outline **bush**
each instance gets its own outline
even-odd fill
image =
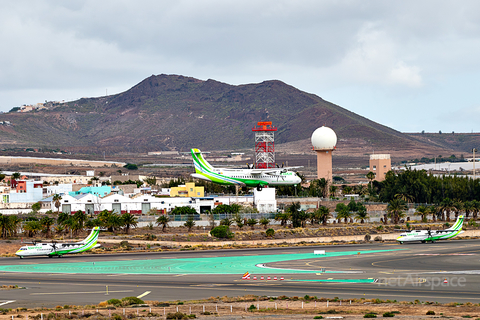
[[[364,238],[364,241],[370,241],[371,239],[371,235],[370,234],[366,234]]]
[[[375,318],[377,317],[376,314],[372,313],[368,313],[364,315],[364,318]]]
[[[271,228],[267,229],[265,232],[267,237],[273,237],[275,233],[275,230]]]
[[[174,313],[169,313],[166,315],[166,319],[187,319],[187,315],[181,312],[176,312]]]
[[[252,304],[248,309],[248,311],[252,311],[252,312],[257,309],[255,305]]]
[[[376,236],[374,239],[374,241],[382,241],[382,237],[380,236]]]
[[[109,299],[108,301],[107,299],[107,304],[117,306],[121,306],[122,304],[122,302],[118,299]]]
[[[144,304],[144,301],[136,297],[125,297],[121,299],[123,305],[126,306],[132,305],[135,304]]]
[[[316,316],[312,319],[323,319],[323,316]]]
[[[383,315],[383,317],[393,317],[396,315],[394,313],[390,312],[385,312]]]
[[[426,312],[426,315],[435,315],[435,312],[431,310],[430,310]]]
[[[228,226],[218,226],[211,230],[210,233],[213,236],[217,238],[233,238],[234,234],[231,232],[230,231]]]

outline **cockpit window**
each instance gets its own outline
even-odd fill
[[[25,247],[21,247],[20,250],[27,250],[27,248]]]

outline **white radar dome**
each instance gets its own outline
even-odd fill
[[[337,137],[335,133],[332,129],[328,127],[322,126],[314,131],[311,137],[311,141],[313,146],[315,150],[334,150],[337,142]]]

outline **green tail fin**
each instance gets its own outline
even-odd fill
[[[200,150],[198,149],[191,149],[192,156],[195,168],[196,173],[204,173],[212,171],[214,168],[204,159],[202,154]]]

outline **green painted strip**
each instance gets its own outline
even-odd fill
[[[349,283],[374,283],[375,280],[373,279],[298,279],[294,280],[288,280],[291,281],[301,281],[320,282],[330,282]]]
[[[319,256],[312,253],[302,254],[291,254],[223,257],[168,259],[135,260],[119,261],[101,261],[94,264],[89,262],[75,263],[53,263],[21,265],[10,265],[0,266],[0,271],[13,272],[65,273],[98,274],[117,274],[121,273],[136,274],[243,274],[247,271],[253,274],[284,274],[307,273],[318,273],[320,270],[301,270],[273,269],[257,267],[256,265],[284,261],[289,261],[309,259],[327,259],[330,257],[357,255],[358,251],[345,251],[341,252],[329,252],[325,255]],[[377,250],[361,251],[361,254],[368,254],[397,251],[407,249],[390,249],[388,250]]]

